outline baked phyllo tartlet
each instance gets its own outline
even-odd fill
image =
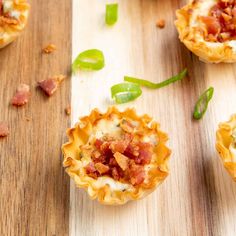
[[[198,56],[199,56],[202,61],[215,63],[224,62],[236,62],[236,0],[195,0],[192,1],[181,9],[177,10],[177,19],[175,23],[178,31],[180,40],[184,43],[187,48]]]
[[[227,122],[221,123],[217,132],[216,137],[216,148],[223,162],[224,166],[236,182],[236,114],[232,115],[231,119]]]
[[[168,160],[171,152],[166,145],[168,136],[160,130],[159,125],[151,119],[148,115],[138,116],[133,108],[121,112],[114,107],[110,107],[106,113],[101,113],[99,110],[95,109],[87,116],[81,118],[74,128],[68,130],[69,142],[63,145],[62,149],[64,156],[64,165],[68,174],[73,178],[78,187],[86,189],[89,196],[93,199],[97,198],[100,203],[111,205],[120,205],[132,200],[140,199],[146,196],[154,190],[167,176],[169,171],[168,166]]]
[[[29,10],[29,5],[26,0],[0,0],[0,48],[4,47],[16,39],[25,27],[25,26],[27,22]]]

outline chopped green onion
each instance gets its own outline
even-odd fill
[[[153,89],[158,89],[166,86],[170,84],[180,80],[184,78],[185,77],[187,73],[187,69],[184,69],[183,71],[176,75],[162,82],[158,83],[153,83],[147,80],[139,79],[131,77],[126,76],[124,77],[124,81],[129,82],[135,83],[140,85],[143,86]]]
[[[209,101],[212,99],[214,91],[214,89],[215,88],[211,87],[207,89],[199,98],[195,106],[194,111],[193,117],[198,120],[202,118],[206,111],[207,110]]]
[[[118,19],[118,4],[116,3],[112,4],[107,4],[106,7],[106,24],[108,25],[112,25],[116,23]]]
[[[115,101],[116,103],[120,104],[129,102],[134,100],[140,96],[141,96],[142,92],[142,91],[139,85],[138,84],[128,83],[119,83],[121,84],[117,84],[111,87],[111,93],[112,97]]]
[[[105,64],[105,60],[104,57],[103,52],[97,49],[89,49],[91,50],[87,50],[79,54],[72,64],[72,71],[75,73],[78,69],[87,70],[99,70],[103,68]]]

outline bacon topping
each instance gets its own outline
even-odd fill
[[[54,44],[51,44],[47,45],[44,49],[43,47],[43,52],[47,54],[49,54],[55,51],[56,50],[56,46]]]
[[[215,5],[210,9],[209,16],[200,17],[206,26],[208,34],[205,38],[207,41],[218,42],[224,42],[228,40],[232,40],[236,39],[236,0],[219,0],[216,5]]]
[[[163,19],[161,19],[157,21],[156,26],[161,29],[163,29],[165,26],[165,20]]]
[[[14,106],[22,106],[28,103],[30,96],[30,90],[28,85],[24,84],[20,84],[18,87],[16,92],[13,98],[12,99],[11,104]]]
[[[2,0],[0,0],[0,17],[3,13],[3,4]]]
[[[7,124],[3,122],[0,122],[0,137],[5,137],[9,135],[9,130]]]
[[[65,108],[65,111],[66,115],[70,116],[71,114],[71,106],[69,106]]]
[[[44,91],[46,95],[51,96],[53,95],[58,88],[59,84],[67,77],[63,75],[57,75],[59,76],[55,76],[51,78],[44,80],[38,82],[38,86]]]
[[[116,180],[120,180],[127,181],[133,185],[138,185],[142,183],[145,179],[145,172],[144,167],[146,164],[150,164],[152,156],[153,151],[153,147],[151,144],[144,142],[135,140],[133,135],[124,132],[124,134],[121,139],[116,139],[111,137],[105,136],[101,139],[96,139],[93,144],[81,146],[80,148],[82,153],[86,153],[90,156],[92,160],[85,168],[87,174],[91,177],[95,178],[106,175],[111,177]],[[94,150],[89,154],[87,151],[88,148]]]
[[[0,16],[0,26],[9,25],[17,25],[18,24],[18,20],[16,20],[16,19],[4,16]]]
[[[129,162],[129,158],[122,154],[118,152],[117,151],[114,155],[116,161],[122,170],[124,171],[128,168]]]

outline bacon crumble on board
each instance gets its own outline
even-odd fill
[[[86,173],[91,177],[96,179],[101,176],[109,176],[118,181],[122,180],[130,183],[133,185],[137,185],[142,184],[145,179],[145,174],[144,165],[150,164],[153,151],[153,147],[152,144],[146,143],[141,141],[137,141],[132,134],[124,132],[124,134],[121,139],[116,139],[111,137],[105,136],[99,139],[94,140],[94,144],[85,145],[80,147],[82,152],[92,153],[90,154],[92,161],[85,167]],[[125,125],[125,129],[127,128]]]
[[[51,78],[44,80],[38,82],[38,86],[43,90],[46,95],[51,96],[53,95],[58,88],[59,84],[67,77],[63,75],[57,75],[59,76],[55,76]]]
[[[209,16],[202,16],[201,18],[207,29],[207,33],[208,33],[205,37],[206,41],[217,42],[224,42],[228,40],[235,40],[236,38],[236,0],[219,0],[216,5],[215,5],[211,8],[209,12]]]
[[[44,49],[43,47],[43,51],[45,54],[49,54],[55,51],[56,50],[56,46],[54,44],[51,44],[47,45]]]
[[[163,29],[165,26],[165,20],[163,19],[161,19],[157,21],[156,26],[161,29]]]
[[[28,103],[30,96],[30,89],[28,85],[24,84],[20,84],[18,87],[16,92],[13,98],[12,99],[11,104],[14,106],[22,106]]]
[[[71,106],[69,106],[65,108],[65,112],[67,116],[70,116],[71,114]]]
[[[9,135],[9,129],[7,124],[3,122],[0,122],[0,136],[1,138],[6,137]]]

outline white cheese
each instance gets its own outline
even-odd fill
[[[19,19],[21,14],[19,11],[15,10],[14,10],[10,12],[10,16],[16,19]]]
[[[114,191],[131,191],[133,190],[133,186],[129,184],[125,184],[118,181],[116,181],[113,179],[109,177],[100,177],[93,183],[96,188],[100,188],[106,186],[104,185],[109,185],[110,189]]]
[[[11,1],[4,1],[3,4],[3,9],[4,13],[6,13],[12,10],[13,8],[13,2]]]

